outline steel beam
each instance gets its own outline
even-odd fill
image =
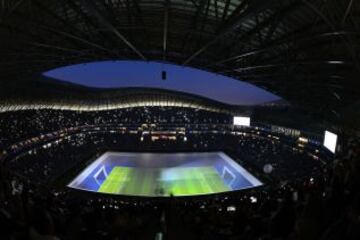
[[[168,24],[169,10],[170,0],[166,0],[164,6],[164,18],[163,35],[163,60],[166,60],[167,45],[168,29]]]
[[[127,39],[124,35],[120,33],[120,31],[111,24],[98,10],[92,0],[82,0],[83,5],[97,18],[102,25],[111,31],[124,43],[140,57],[141,59],[146,61],[147,60],[145,56]]]
[[[216,37],[211,40],[205,44],[205,45],[195,52],[182,63],[182,65],[186,65],[192,61],[192,60],[205,51],[211,46],[227,34],[232,31],[236,28],[243,22],[259,13],[268,8],[271,4],[275,2],[277,0],[254,0],[244,13],[240,16],[231,24],[227,26],[223,29],[223,31],[216,35]]]

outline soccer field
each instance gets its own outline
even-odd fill
[[[82,171],[68,186],[72,188],[95,192],[111,194],[134,196],[159,197],[172,196],[187,196],[208,194],[239,190],[259,186],[263,184],[224,153],[220,152],[196,153],[137,153],[115,152],[106,152]]]
[[[223,181],[213,167],[191,167],[167,169],[161,169],[154,168],[142,169],[127,167],[114,167],[106,179],[101,185],[98,192],[119,194],[128,195],[140,195],[144,196],[159,195],[165,195],[167,196],[172,195],[176,196],[189,195],[205,194],[228,191],[231,190]]]

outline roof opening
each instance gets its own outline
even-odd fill
[[[235,105],[254,105],[279,100],[279,97],[254,85],[221,75],[193,68],[156,62],[134,61],[103,61],[72,65],[54,69],[44,73],[45,76],[89,87],[102,88],[123,88],[130,87],[157,88],[170,90],[184,92],[201,96],[225,103]]]

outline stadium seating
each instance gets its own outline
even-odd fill
[[[355,159],[359,158],[358,143],[354,140],[346,146],[346,151],[333,162],[318,145],[302,146],[294,138],[273,133],[256,127],[233,129],[228,116],[219,114],[177,109],[168,110],[154,109],[131,110],[95,113],[80,113],[43,110],[1,115],[0,121],[7,124],[12,117],[17,120],[2,130],[2,144],[7,147],[3,155],[1,169],[0,210],[0,223],[7,227],[0,232],[3,238],[25,238],[29,234],[33,237],[48,236],[70,239],[86,238],[109,239],[119,236],[129,239],[147,239],[155,237],[155,230],[172,239],[233,239],[235,235],[242,239],[338,239],[339,234],[330,232],[332,224],[340,224],[349,238],[358,236],[355,227],[358,222],[354,217],[359,210],[356,201],[358,194],[352,190],[359,186],[354,176],[358,170]],[[127,151],[224,151],[264,182],[264,188],[198,197],[158,199],[119,197],[75,191],[64,187],[72,176],[101,153],[108,150]],[[144,136],[144,132],[160,133],[166,136],[170,134],[177,138],[152,138]],[[317,218],[324,209],[330,209],[324,221]],[[263,166],[269,164],[274,167],[272,172],[263,172]],[[139,124],[126,124],[129,118]],[[316,231],[310,226],[316,224]]]

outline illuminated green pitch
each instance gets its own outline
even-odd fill
[[[148,196],[170,196],[168,195],[181,196],[203,194],[207,194],[228,191],[232,190],[226,185],[213,167],[194,167],[160,168],[142,168],[122,167],[118,166],[113,168],[108,176],[98,190],[98,192],[107,193],[127,195]]]

